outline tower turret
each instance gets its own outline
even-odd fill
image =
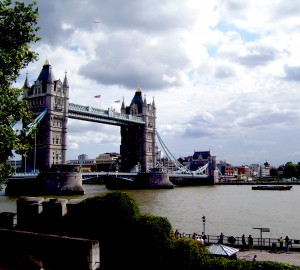
[[[26,164],[27,170],[47,170],[54,164],[64,164],[66,161],[66,154],[67,144],[66,140],[67,128],[67,118],[69,94],[69,87],[66,75],[62,84],[61,80],[56,80],[49,62],[47,58],[37,79],[31,87],[26,96],[24,95],[23,99],[28,101],[29,107],[34,113],[35,118],[40,114],[47,109],[47,112],[41,121],[40,121],[36,135],[34,150],[27,153],[27,157]]]
[[[156,117],[151,105],[147,104],[146,97],[142,98],[142,90],[138,87],[135,92],[135,94],[129,106],[124,109],[125,113],[143,117],[145,124],[143,125],[138,124],[125,126],[121,126],[121,141],[120,152],[122,161],[121,162],[123,171],[130,171],[137,168],[143,172],[148,172],[155,167],[155,163],[156,159],[155,154],[155,125]]]

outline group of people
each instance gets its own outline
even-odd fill
[[[251,233],[248,237],[248,249],[251,250],[252,250],[254,246],[252,234],[251,236]],[[243,249],[246,249],[247,247],[246,239],[244,233],[242,236],[242,241]]]
[[[252,250],[254,247],[254,243],[253,238],[251,234],[249,234],[248,239],[248,245],[246,242],[246,238],[244,233],[242,236],[242,245],[244,250],[248,248],[250,250]],[[281,237],[278,240],[281,252],[282,250],[283,252],[283,247],[285,244],[285,251],[288,252],[289,252],[289,246],[291,243],[291,241],[289,237],[287,235],[285,238]],[[206,236],[203,231],[202,234],[198,234],[194,232],[192,238],[193,239],[199,241],[201,242],[199,243],[205,244]],[[221,231],[221,233],[218,238],[218,242],[219,244],[223,244],[224,239],[224,235]],[[176,238],[183,237],[185,236],[185,233],[181,234],[180,234],[178,230],[176,228],[175,235]]]
[[[203,231],[202,234],[198,234],[194,232],[192,238],[193,239],[198,241],[202,244],[205,244],[206,236]]]
[[[291,243],[291,241],[289,237],[287,236],[283,239],[282,235],[278,240],[281,252],[282,250],[283,252],[283,246],[285,243],[285,251],[288,252],[289,252],[289,246]]]
[[[206,236],[203,231],[202,234],[197,234],[195,231],[192,236],[192,239],[196,240],[203,244],[205,244],[205,241],[207,237]],[[183,231],[182,235],[178,230],[179,229],[176,229],[174,234],[176,238],[185,237],[185,233]]]

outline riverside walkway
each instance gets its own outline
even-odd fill
[[[284,251],[284,249],[280,251],[279,242],[277,238],[263,238],[253,237],[253,246],[254,250],[262,251],[270,251],[275,253]],[[242,237],[226,236],[225,235],[223,242],[224,245],[227,245],[236,248],[241,249],[243,248],[242,241]],[[291,243],[289,247],[290,252],[298,252],[300,255],[300,240],[298,239],[290,239]],[[206,235],[205,245],[217,244],[219,241],[219,236],[211,235]],[[192,238],[194,234],[189,234],[181,233],[178,237],[183,237]],[[244,236],[246,237],[246,243],[248,243],[248,236]]]
[[[296,239],[291,239],[291,244],[289,247],[289,251],[280,250],[278,239],[272,238],[259,238],[253,237],[253,242],[254,244],[253,249],[249,250],[248,247],[245,249],[243,249],[242,242],[242,237],[235,237],[235,243],[231,244],[229,240],[231,240],[233,236],[225,236],[223,242],[224,245],[230,246],[239,249],[239,251],[237,254],[237,258],[243,260],[251,261],[256,254],[257,258],[257,261],[260,262],[268,261],[285,263],[296,266],[300,266],[300,240]],[[206,235],[205,244],[207,246],[214,244],[217,244],[219,240],[219,236],[211,235]],[[192,238],[194,234],[180,234],[179,237],[185,237]]]
[[[256,254],[257,258],[257,261],[268,261],[279,262],[288,264],[300,267],[300,240],[296,239],[291,239],[291,244],[289,247],[289,252],[285,252],[284,249],[280,250],[278,239],[272,238],[253,238],[254,245],[253,249],[249,250],[248,247],[245,249],[243,249],[242,242],[242,237],[235,237],[235,244],[230,243],[229,239],[234,236],[225,236],[223,242],[224,245],[230,246],[239,249],[239,252],[237,252],[237,258],[251,261]],[[205,245],[208,246],[212,244],[217,244],[219,240],[219,236],[211,235],[206,235]],[[185,237],[192,238],[193,234],[179,234],[179,237]],[[246,244],[247,242],[247,236],[246,238]]]

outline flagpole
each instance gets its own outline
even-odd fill
[[[97,95],[93,97],[95,98],[99,98],[100,100],[99,104],[101,109],[101,95]]]

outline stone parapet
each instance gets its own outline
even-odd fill
[[[93,240],[55,235],[37,233],[12,230],[0,229],[0,269],[51,269],[55,270],[68,269],[78,269],[85,270],[100,269],[100,249],[98,240]]]

